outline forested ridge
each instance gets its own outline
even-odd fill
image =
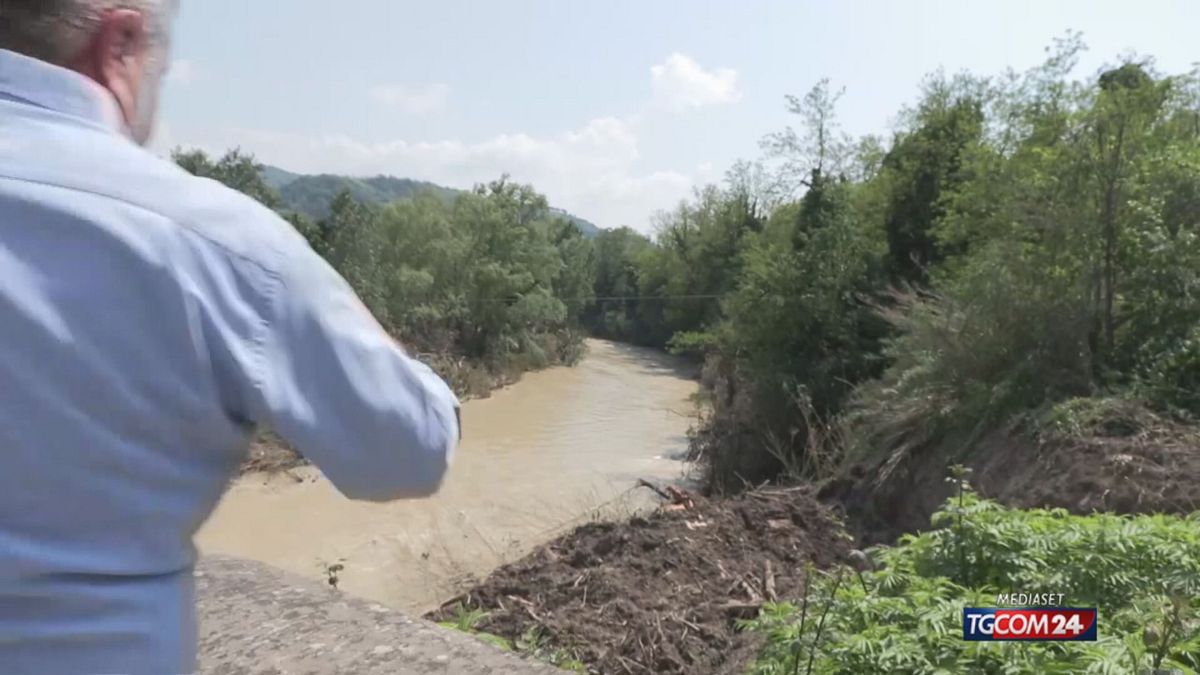
[[[287,210],[252,158],[236,151],[216,161],[198,152],[176,152],[176,161],[195,173],[213,176],[278,209],[346,276],[386,327],[415,352],[432,355],[460,390],[484,390],[494,378],[578,358],[584,333],[669,349],[705,360],[706,414],[692,441],[713,488],[729,488],[779,477],[827,478],[849,458],[894,466],[950,437],[969,444],[993,428],[1033,412],[1054,418],[1054,406],[1129,401],[1178,422],[1200,412],[1200,88],[1195,73],[1158,73],[1151,60],[1128,58],[1091,75],[1076,73],[1082,39],[1071,35],[1052,46],[1044,64],[1025,73],[930,75],[889,137],[850,138],[837,123],[838,90],[826,81],[786,103],[797,124],[763,139],[760,159],[732,166],[723,184],[705,187],[675,209],[658,215],[653,238],[624,227],[587,238],[531,187],[502,179],[455,196],[428,190],[386,205],[364,204],[343,189],[320,219]]]

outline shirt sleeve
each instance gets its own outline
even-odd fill
[[[259,384],[263,421],[321,469],[341,492],[350,498],[377,501],[430,495],[439,489],[459,441],[459,403],[452,391],[429,367],[410,357],[383,329],[347,283],[329,264],[304,244],[286,254],[261,346]]]

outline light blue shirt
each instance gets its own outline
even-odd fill
[[[193,535],[212,510],[244,456],[254,425],[267,424],[306,455],[348,497],[371,500],[430,495],[443,479],[458,437],[457,400],[441,379],[405,353],[386,335],[348,286],[285,221],[252,200],[209,180],[196,178],[125,139],[114,99],[84,76],[0,50],[0,673],[186,673],[195,670]]]

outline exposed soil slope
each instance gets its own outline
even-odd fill
[[[1082,516],[1093,512],[1190,514],[1200,507],[1200,431],[1132,405],[1093,425],[1067,433],[1013,429],[994,432],[965,455],[957,455],[944,447],[911,456],[883,481],[877,472],[860,469],[854,477],[830,485],[821,496],[841,505],[860,540],[870,543],[890,543],[900,534],[928,528],[930,514],[951,494],[947,464],[960,463],[972,469],[970,481],[981,495],[1018,508],[1063,508]]]

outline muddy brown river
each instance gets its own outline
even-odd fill
[[[235,482],[196,539],[201,551],[256,559],[311,578],[327,579],[327,566],[340,564],[339,587],[347,592],[413,612],[427,611],[499,565],[515,559],[559,533],[586,520],[624,515],[649,503],[648,491],[632,489],[637,478],[680,479],[685,469],[681,460],[694,407],[690,400],[698,386],[679,362],[653,351],[593,339],[587,357],[575,368],[555,368],[525,376],[517,385],[463,405],[464,439],[442,490],[431,499],[380,504],[353,502],[341,496],[313,467],[275,476],[248,475]]]

